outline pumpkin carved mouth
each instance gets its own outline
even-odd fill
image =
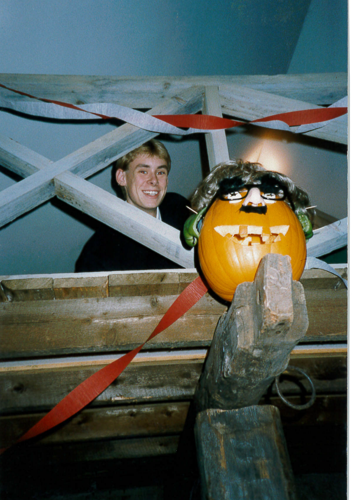
[[[258,244],[269,244],[281,241],[281,235],[285,236],[289,229],[290,225],[270,226],[240,225],[223,225],[214,227],[215,231],[222,236],[231,238],[236,240],[237,243],[246,246]]]

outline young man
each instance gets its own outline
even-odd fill
[[[164,145],[159,141],[153,139],[118,160],[113,170],[113,179],[119,186],[126,202],[176,228],[181,231],[189,213],[186,207],[188,201],[183,197],[175,193],[167,193],[168,175],[171,168],[171,159]],[[101,224],[99,228],[86,244],[76,264],[76,272],[158,269],[179,268],[180,266],[119,232]]]

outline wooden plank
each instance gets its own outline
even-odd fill
[[[331,289],[336,290],[340,288],[345,288],[344,284],[340,278],[333,274],[321,269],[308,269],[310,270],[305,270],[300,280],[306,290],[311,289],[317,290],[320,289]],[[348,269],[347,265],[343,266],[336,267],[333,269],[337,270],[341,277],[347,280],[348,278]]]
[[[95,185],[69,173],[65,173],[55,177],[55,192],[58,198],[67,203],[137,241],[167,258],[186,268],[194,268],[194,252],[186,249],[181,245],[180,232],[174,228],[151,216],[132,205],[120,199]]]
[[[103,298],[108,297],[108,277],[103,277],[68,278],[55,278],[53,281],[53,291],[55,300],[77,299],[86,298]]]
[[[63,425],[39,439],[41,444],[68,443],[114,439],[135,438],[181,434],[183,429],[190,403],[186,402],[167,402],[156,404],[132,405],[116,408],[112,407],[106,408],[85,409]],[[5,447],[13,443],[33,425],[43,417],[43,412],[33,414],[25,414],[0,417],[0,446]]]
[[[155,298],[149,297],[142,301],[143,297],[131,299],[127,297],[103,299],[87,299],[51,301],[37,301],[34,309],[25,302],[1,303],[0,328],[0,358],[5,359],[24,357],[94,353],[98,350],[103,353],[127,351],[136,347],[146,341],[176,296]],[[208,345],[211,341],[220,313],[215,314],[210,310],[202,307],[204,301],[148,343],[148,349],[190,348]]]
[[[294,100],[290,98],[273,95],[268,93],[239,86],[233,86],[231,91],[222,92],[220,89],[220,94],[223,112],[225,114],[240,119],[250,121],[264,117],[281,113],[293,111],[319,108],[320,107],[305,101]],[[347,145],[347,115],[343,116],[333,120],[327,125],[321,128],[303,134],[310,136]]]
[[[329,254],[333,251],[346,246],[348,241],[348,218],[347,217],[333,223],[313,231],[314,235],[307,243],[307,255],[310,256],[317,257]]]
[[[84,450],[102,449],[102,440],[115,442],[113,450],[119,449],[116,444],[133,440],[136,456],[144,456],[152,437],[154,442],[162,443],[166,437],[173,435],[178,441],[178,437],[184,427],[190,402],[173,402],[169,403],[134,405],[126,406],[119,408],[103,408],[85,409],[70,421],[37,440],[36,444],[28,443],[21,450],[20,456],[27,451],[34,453],[41,448],[44,454],[50,449],[57,450],[59,444],[61,449],[66,451],[78,449]],[[300,433],[305,426],[309,428],[318,427],[321,433],[329,426],[342,426],[346,424],[347,416],[347,400],[346,395],[318,395],[315,404],[307,410],[300,412],[291,409],[276,397],[261,401],[259,405],[271,404],[279,409],[284,430],[295,429]],[[7,417],[0,417],[0,441],[2,445],[11,443],[44,415],[43,413],[32,414],[14,415]],[[290,401],[295,404],[303,403],[299,397],[288,397]],[[108,458],[117,458],[111,454]],[[60,459],[56,454],[55,460]]]
[[[284,428],[309,426],[340,425],[345,425],[347,420],[347,393],[343,394],[336,394],[330,395],[324,394],[318,395],[314,404],[306,410],[297,411],[291,408],[287,405],[277,396],[271,396],[260,402],[260,404],[270,404],[277,407],[280,411],[281,418]],[[296,395],[287,397],[288,401],[296,405],[302,404],[308,400],[304,401],[301,397]]]
[[[173,295],[177,295],[181,293],[183,289],[197,277],[199,273],[188,273],[187,275],[173,272],[160,272],[162,273],[148,272],[139,274],[131,272],[132,273],[109,275],[109,297],[123,297],[156,295],[160,296]]]
[[[92,402],[91,407],[104,406],[114,407],[126,404],[150,404],[165,401],[190,401],[193,397],[196,385],[202,369],[203,364],[198,361],[174,362],[133,363],[100,395]],[[78,362],[76,366],[59,368],[41,367],[34,367],[30,370],[0,371],[0,406],[2,415],[8,415],[22,413],[40,412],[49,410],[63,398],[71,390],[104,365],[85,366],[81,367]]]
[[[74,174],[84,177],[88,177],[106,167],[118,158],[157,135],[127,124],[120,127],[72,153],[64,158],[33,174],[16,184],[0,192],[0,227],[47,200],[53,196],[53,179],[60,174],[70,171]],[[202,89],[189,89],[184,93],[180,94],[149,111],[150,114],[167,114],[194,113],[200,111],[202,104]]]
[[[59,443],[72,443],[94,441],[105,439],[120,439],[181,434],[185,424],[190,404],[190,401],[175,401],[171,402],[135,404],[118,407],[101,407],[85,409],[63,425],[40,438],[40,445]],[[288,406],[278,397],[273,395],[268,396],[260,401],[260,405],[269,404],[279,408],[284,427],[321,425],[345,425],[347,417],[347,394],[318,395],[315,404],[308,409],[299,413]],[[12,443],[45,415],[41,413],[25,413],[8,416],[0,416],[0,446],[5,447]],[[294,404],[302,404],[302,397],[289,395],[287,399]]]
[[[54,300],[53,282],[53,278],[30,278],[21,280],[14,279],[4,280],[2,282],[2,286],[7,298],[9,302],[44,300]]]
[[[104,299],[92,298],[72,300],[24,302],[0,302],[0,356],[4,359],[26,357],[96,352],[96,348],[103,352],[125,351],[136,347],[145,341],[178,295],[156,297],[152,296],[112,297]],[[184,316],[148,344],[148,349],[209,346],[217,323],[221,315],[227,308],[207,294]],[[309,327],[304,342],[345,341],[347,336],[347,289],[309,289],[305,291],[309,322]]]
[[[299,358],[292,352],[289,366],[301,368],[310,377],[316,389],[317,393],[328,395],[337,393],[346,394],[347,390],[347,353],[343,356],[335,356],[331,354],[326,354],[323,356],[308,356]],[[293,373],[283,375],[280,379],[280,389],[284,396],[289,395],[290,397],[304,394],[308,402],[311,392],[311,388],[309,383],[306,378],[298,372],[291,372]],[[277,396],[275,383],[271,388],[269,395],[270,399]]]
[[[34,462],[38,464],[52,465],[63,464],[67,465],[82,462],[86,463],[91,462],[98,462],[109,460],[118,460],[135,459],[143,457],[155,457],[173,455],[176,453],[180,436],[176,435],[174,436],[163,436],[142,438],[122,439],[123,440],[116,439],[88,442],[68,443],[64,445],[60,444],[47,445],[43,446],[35,443],[26,443],[26,445],[21,447],[21,455],[18,461],[22,463],[27,461]],[[16,464],[16,458],[11,457]]]
[[[33,360],[30,365],[20,361],[16,363],[1,363],[0,368],[0,408],[3,415],[44,411],[50,409],[78,384],[114,359],[91,361],[77,358],[61,361],[57,359],[47,360],[43,363]],[[165,358],[137,358],[116,381],[108,388],[92,403],[91,407],[104,406],[114,407],[126,404],[150,404],[162,401],[189,401],[193,399],[197,383],[203,368],[205,356],[193,357],[168,358],[165,354]],[[318,394],[329,394],[346,393],[347,383],[347,353],[339,354],[326,353],[297,357],[294,350],[291,355],[290,365],[302,368],[311,378]],[[280,386],[284,395],[297,396],[301,390],[310,393],[310,386],[298,373],[282,382]],[[275,389],[273,386],[265,397],[275,397]]]
[[[229,155],[225,130],[220,130],[205,134],[206,145],[208,154],[209,169],[211,170],[218,164],[222,162],[229,161]],[[203,114],[222,117],[222,112],[219,93],[219,88],[216,86],[207,86],[205,89],[204,103]]]
[[[39,97],[67,102],[77,105],[99,102],[111,102],[138,109],[151,108],[181,91],[193,86],[218,86],[222,92],[230,91],[233,85],[242,86],[282,96],[309,102],[319,105],[330,105],[347,95],[347,73],[320,73],[289,75],[252,75],[178,76],[125,77],[115,76],[55,75],[38,75],[2,73],[0,77],[0,83],[10,87]],[[15,94],[5,89],[0,89],[1,95],[16,100],[28,100],[29,98]]]
[[[315,290],[307,289],[305,292],[309,321],[309,325],[304,342],[328,341],[344,341],[347,337],[347,326],[348,322],[347,311],[347,289],[327,290]]]
[[[40,170],[49,166],[53,162],[14,140],[6,137],[0,134],[0,149],[1,165],[6,168],[22,177],[26,177],[35,173]]]

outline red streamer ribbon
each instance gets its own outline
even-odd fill
[[[277,114],[254,120],[248,123],[252,124],[257,123],[263,123],[276,120],[284,122],[289,126],[295,126],[323,122],[339,117],[347,113],[347,107],[330,107],[328,108],[320,108],[289,112]],[[190,127],[199,129],[210,130],[215,130],[231,128],[246,124],[244,122],[208,115],[153,115],[154,117],[164,121],[171,125],[182,128]]]
[[[96,372],[85,380],[68,394],[51,410],[12,445],[6,448],[0,449],[1,454],[13,445],[35,437],[49,430],[62,423],[77,413],[90,403],[110,385],[126,368],[147,342],[170,326],[202,298],[209,289],[199,276],[184,289],[162,318],[157,326],[145,342],[139,346]]]
[[[332,106],[327,108],[319,108],[295,111],[288,112],[272,115],[247,122],[243,122],[221,117],[209,115],[151,115],[155,118],[180,129],[194,129],[193,133],[199,131],[228,129],[247,124],[263,123],[275,121],[279,121],[284,122],[288,127],[324,122],[337,118],[347,113],[348,109],[347,107]],[[41,98],[8,87],[0,83],[0,87],[21,95],[44,102],[68,108],[92,115],[105,120],[116,118],[84,109],[69,103]]]

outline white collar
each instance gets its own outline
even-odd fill
[[[158,206],[157,209],[156,217],[158,220],[162,220],[160,210]]]

